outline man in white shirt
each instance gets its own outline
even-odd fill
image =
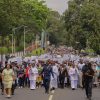
[[[79,86],[82,88],[83,87],[82,82],[82,69],[85,64],[84,65],[83,61],[81,61],[78,63],[79,75]]]

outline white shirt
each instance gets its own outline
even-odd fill
[[[78,80],[78,75],[79,73],[77,68],[70,68],[69,71],[70,80]]]
[[[38,69],[36,67],[32,67],[29,72],[29,80],[36,80],[36,79],[38,75]]]
[[[83,63],[84,64],[79,63],[78,66],[79,70],[82,71],[82,69],[85,64]]]

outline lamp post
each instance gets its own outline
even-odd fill
[[[25,36],[26,32],[25,28],[28,26],[24,26],[24,54],[25,56],[25,46],[26,48],[25,41]]]
[[[76,41],[76,49],[79,49],[79,43],[81,42]]]
[[[13,28],[12,30],[12,55],[13,53],[13,43],[14,45],[13,40],[13,36],[14,38],[13,33]]]
[[[14,38],[16,28],[13,28],[12,31],[12,54],[15,53],[15,36]]]
[[[23,25],[19,27],[17,27],[12,29],[12,54],[15,53],[16,50],[15,45],[16,47],[15,40],[15,32],[17,29],[21,29],[21,28],[26,26]]]

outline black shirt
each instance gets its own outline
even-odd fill
[[[84,65],[82,69],[83,74],[83,78],[84,80],[88,80],[93,79],[94,74],[94,70],[87,65]]]

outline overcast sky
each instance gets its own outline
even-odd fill
[[[68,0],[45,0],[48,7],[53,9],[54,10],[58,11],[61,15],[66,9],[67,7],[67,4]]]

